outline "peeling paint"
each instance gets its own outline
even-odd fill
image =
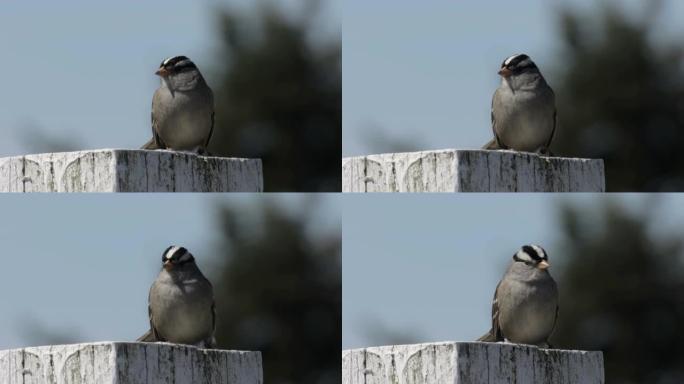
[[[509,151],[461,150],[448,149],[432,151],[382,154],[358,157],[342,158],[342,192],[599,192],[605,192],[605,176],[603,160],[571,158],[546,157],[535,154]]]
[[[91,384],[109,383],[114,384],[150,384],[213,383],[242,384],[263,384],[262,361],[260,352],[216,350],[199,349],[195,347],[165,343],[137,343],[102,342],[94,343],[49,346],[0,351],[0,383]]]
[[[498,343],[462,342],[441,342],[424,344],[385,346],[351,350],[343,350],[342,355],[342,384],[500,384],[507,383],[604,384],[603,356],[602,352],[565,350],[552,350],[542,349],[532,346]]]
[[[263,192],[262,164],[260,159],[252,159],[209,157],[188,153],[162,150],[158,151],[136,150],[104,149],[100,150],[40,154],[14,157],[0,158],[0,192],[200,192]]]

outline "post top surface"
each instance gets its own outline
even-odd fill
[[[229,353],[249,354],[254,353],[260,354],[260,351],[237,350],[215,349],[210,349],[202,348],[191,345],[179,344],[164,342],[147,343],[147,342],[114,341],[96,341],[93,342],[51,345],[31,346],[1,350],[0,352],[6,352],[22,350],[39,350],[52,349],[57,347],[62,348],[70,348],[79,349],[85,347],[101,346],[126,347],[145,347],[150,346],[202,351],[207,351]]]
[[[348,353],[366,351],[375,351],[383,353],[390,353],[394,350],[405,349],[420,349],[431,346],[452,346],[456,347],[461,346],[467,346],[471,347],[496,345],[506,349],[517,350],[539,351],[565,353],[580,353],[584,354],[591,353],[597,353],[602,354],[602,351],[568,350],[552,348],[542,348],[532,345],[508,343],[494,343],[474,341],[439,341],[437,342],[433,342],[413,344],[403,344],[395,345],[375,346],[343,350],[343,352]]]
[[[498,150],[468,149],[446,148],[444,149],[435,149],[419,151],[390,153],[385,153],[362,155],[344,157],[343,160],[350,160],[356,158],[367,158],[395,156],[399,155],[404,156],[421,156],[429,153],[432,154],[447,154],[445,153],[479,155],[497,153],[506,156],[512,156],[533,157],[546,160],[567,161],[598,161],[603,163],[603,159],[596,159],[572,157],[546,156],[537,153],[527,152],[523,152],[512,150]]]
[[[119,149],[95,149],[79,151],[35,154],[0,158],[0,192],[263,192],[263,170],[261,159],[220,157],[199,155],[195,153],[164,150]]]
[[[603,159],[594,159],[540,156],[539,154],[507,150],[457,149],[439,149],[427,151],[380,154],[342,158],[342,192],[605,192],[605,167]]]
[[[186,151],[179,151],[162,149],[156,150],[135,149],[115,148],[99,148],[97,149],[87,149],[75,151],[50,152],[11,156],[3,157],[5,158],[28,157],[51,155],[57,154],[60,155],[77,155],[79,156],[90,153],[94,154],[103,153],[115,153],[119,154],[123,153],[136,154],[140,154],[153,153],[169,155],[188,156],[210,159],[250,160],[260,160],[256,158],[245,158],[201,155],[194,152]]]

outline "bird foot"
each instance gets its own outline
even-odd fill
[[[193,152],[194,152],[198,155],[203,156],[213,156],[208,150],[207,148],[202,146],[199,146],[195,148]]]
[[[215,348],[216,344],[215,338],[213,337],[210,339],[203,340],[193,345],[199,348],[210,349],[211,349]]]
[[[204,147],[200,146],[189,149],[183,149],[163,148],[161,149],[165,150],[184,153],[188,153],[195,154],[201,156],[214,156]]]
[[[539,148],[534,152],[537,154],[542,156],[553,157],[555,156],[549,149],[548,147],[544,146]]]

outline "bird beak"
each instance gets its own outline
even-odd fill
[[[169,270],[170,270],[173,268],[173,264],[168,260],[163,263],[163,265],[164,269]]]
[[[537,268],[544,270],[550,267],[550,265],[547,261],[543,260],[537,264]]]
[[[499,75],[505,78],[509,77],[512,73],[512,71],[506,67],[502,67],[498,72]]]
[[[161,67],[163,68],[159,68],[155,73],[157,75],[161,77],[164,77],[168,75],[169,73],[169,71],[165,68]]]

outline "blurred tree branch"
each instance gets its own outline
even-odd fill
[[[290,217],[274,205],[267,204],[249,211],[249,221],[244,220],[247,212],[223,206],[219,211],[223,236],[217,248],[217,255],[223,255],[214,278],[217,307],[217,340],[221,348],[260,350],[263,354],[265,375],[264,380],[269,383],[336,384],[340,383],[341,309],[341,246],[340,229],[321,237],[307,236],[308,216]],[[307,205],[312,212],[317,207],[312,198]]]
[[[216,81],[213,86],[216,96],[216,127],[210,150],[216,153],[229,156],[257,157],[263,159],[265,188],[270,191],[341,191],[341,43],[339,38],[323,43],[315,44],[310,40],[312,18],[317,17],[317,1],[308,1],[300,18],[290,20],[270,2],[259,3],[256,21],[236,11],[224,9],[219,11],[218,22],[222,46],[217,56]]]
[[[563,264],[557,277],[561,293],[559,321],[551,341],[556,347],[566,349],[601,350],[605,353],[605,376],[615,383],[684,383],[684,353],[681,348],[684,338],[679,328],[684,322],[684,265],[682,255],[684,244],[679,233],[662,233],[653,236],[653,225],[658,220],[653,213],[658,200],[645,201],[640,212],[630,214],[623,205],[608,201],[602,208],[566,206],[560,210],[562,240],[561,245]]]
[[[561,155],[602,158],[606,161],[607,189],[611,191],[651,191],[684,190],[684,151],[680,151],[680,144],[684,139],[684,46],[681,42],[657,44],[653,42],[653,33],[663,5],[662,1],[642,2],[643,10],[639,20],[632,21],[611,2],[604,2],[599,12],[582,13],[566,9],[560,12],[560,35],[563,54],[557,71],[560,75],[560,82],[555,85],[558,102],[560,125],[554,145],[554,151]]]

